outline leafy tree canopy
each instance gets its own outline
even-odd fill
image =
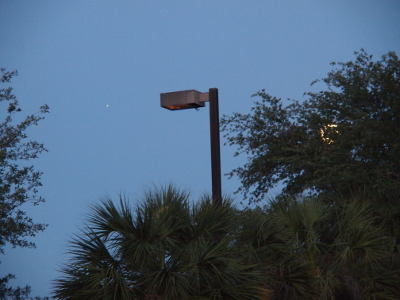
[[[366,186],[382,193],[391,192],[400,188],[400,62],[395,52],[389,52],[377,62],[362,49],[356,55],[355,60],[345,63],[331,63],[335,67],[325,79],[313,81],[312,85],[321,82],[328,87],[323,91],[306,93],[307,99],[302,102],[293,100],[289,105],[283,107],[282,100],[269,95],[263,90],[252,96],[261,97],[249,114],[235,113],[231,116],[223,116],[221,124],[229,145],[238,146],[237,156],[243,153],[248,156],[248,161],[244,166],[234,169],[229,175],[239,177],[243,186],[238,190],[250,201],[259,201],[264,198],[269,189],[280,183],[284,183],[283,193],[295,195],[307,192],[323,193],[329,191],[340,191],[343,195],[355,188]]]
[[[25,238],[35,236],[35,234],[44,230],[47,225],[36,223],[20,208],[25,203],[30,202],[36,205],[45,200],[38,195],[37,188],[41,186],[40,180],[42,173],[35,170],[33,165],[30,165],[25,162],[38,157],[43,151],[47,151],[43,145],[35,141],[27,140],[27,129],[34,125],[38,125],[39,121],[44,118],[44,114],[48,112],[49,107],[47,105],[41,106],[38,113],[26,116],[22,121],[18,122],[14,121],[13,117],[17,113],[21,112],[16,96],[12,93],[12,88],[9,87],[0,89],[0,96],[1,114],[6,117],[0,124],[0,253],[3,253],[3,247],[8,243],[15,247],[35,247],[34,243]],[[8,281],[16,276],[10,274],[0,279],[0,298],[24,299],[31,292],[29,287],[13,289],[7,286]],[[1,83],[8,83],[13,76],[17,75],[17,71],[9,72],[2,68],[0,70],[0,77]]]

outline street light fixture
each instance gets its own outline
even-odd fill
[[[211,151],[212,194],[214,204],[218,206],[222,204],[221,173],[220,150],[219,121],[218,92],[218,88],[210,88],[208,92],[204,93],[194,90],[189,90],[165,93],[160,93],[160,106],[170,110],[178,110],[205,107],[205,102],[210,102],[210,129]]]

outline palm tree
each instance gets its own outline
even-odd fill
[[[87,220],[86,227],[71,241],[70,260],[61,270],[63,275],[55,281],[54,296],[60,299],[143,299],[150,300],[171,299],[266,299],[267,291],[261,275],[254,264],[244,259],[237,245],[235,233],[239,230],[237,219],[238,215],[230,201],[224,200],[221,206],[217,207],[213,205],[210,197],[203,197],[196,205],[190,205],[188,194],[173,187],[169,186],[149,191],[136,207],[132,208],[127,200],[121,197],[117,206],[110,198],[102,199],[100,204],[93,206]]]
[[[55,283],[54,295],[60,299],[142,299],[146,300],[193,299],[324,299],[328,300],[355,299],[400,299],[400,246],[400,203],[396,194],[391,198],[365,193],[343,196],[291,198],[283,196],[273,200],[264,208],[237,210],[226,198],[220,207],[215,207],[209,197],[203,197],[195,204],[190,203],[188,194],[173,187],[168,187],[150,190],[134,208],[121,196],[117,205],[109,198],[103,199],[101,203],[92,207],[85,228],[71,241],[70,260],[61,270],[63,274]]]
[[[399,225],[400,204],[392,199],[385,204],[376,197],[372,198],[363,194],[343,199],[323,199],[316,197],[310,197],[294,199],[290,197],[282,197],[274,200],[264,209],[246,210],[247,217],[243,219],[243,228],[238,239],[241,250],[246,249],[248,262],[254,263],[265,273],[269,273],[266,277],[268,288],[274,292],[270,299],[352,299],[356,300],[367,299],[400,299],[400,283]]]
[[[264,209],[258,208],[245,210],[246,217],[243,220],[243,229],[239,234],[240,238],[238,239],[241,250],[248,254],[249,263],[256,264],[259,269],[263,273],[268,289],[274,291],[269,299],[316,299],[316,292],[314,287],[315,279],[312,266],[304,256],[305,252],[300,250],[303,246],[296,231],[297,231],[302,217],[290,204],[289,199],[281,199],[273,200],[270,205]]]

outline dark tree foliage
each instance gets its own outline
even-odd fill
[[[273,290],[271,300],[315,299],[322,300],[357,300],[400,299],[400,268],[399,221],[400,201],[388,205],[379,199],[380,195],[373,195],[369,192],[365,193],[356,193],[340,199],[335,194],[330,201],[321,201],[321,196],[296,197],[284,196],[271,200],[266,208],[246,209],[244,213],[245,218],[239,218],[242,225],[236,239],[244,253],[257,267],[265,277],[269,290]]]
[[[62,276],[56,280],[54,294],[57,299],[119,299],[167,300],[184,299],[217,299],[235,300],[266,299],[270,292],[266,287],[266,282],[260,272],[256,271],[253,262],[247,263],[247,259],[235,242],[235,232],[239,230],[238,226],[239,216],[230,201],[224,199],[219,207],[215,207],[210,197],[203,197],[192,206],[188,200],[189,195],[171,186],[159,189],[152,190],[146,194],[143,200],[135,201],[132,207],[126,199],[121,198],[117,206],[109,197],[97,205],[93,206],[84,230],[72,240],[69,253],[71,257],[62,270]]]
[[[2,278],[0,278],[0,299],[25,300],[25,299],[36,300],[46,300],[49,298],[45,297],[46,298],[36,297],[34,298],[30,297],[31,291],[31,287],[27,285],[23,288],[19,287],[15,288],[8,286],[8,281],[12,279],[16,279],[14,275],[8,274],[8,275]]]
[[[9,87],[0,89],[0,95],[1,115],[6,118],[0,124],[0,253],[3,253],[4,246],[8,243],[15,247],[35,247],[35,243],[26,240],[27,237],[33,237],[37,233],[43,231],[47,225],[36,223],[21,209],[22,205],[28,202],[32,203],[36,205],[45,200],[38,195],[37,188],[41,186],[40,180],[42,173],[35,170],[33,165],[26,164],[26,161],[37,158],[43,151],[47,151],[43,145],[35,141],[27,140],[26,130],[34,125],[38,125],[38,122],[44,118],[44,114],[48,112],[48,105],[41,106],[38,113],[26,116],[22,121],[17,122],[12,119],[16,113],[21,112],[16,96],[12,94],[12,88]],[[13,289],[7,286],[8,281],[15,276],[9,275],[0,279],[0,299],[25,299],[30,291],[29,287]],[[13,76],[17,75],[17,71],[9,72],[1,67],[1,83],[8,83]]]
[[[285,183],[283,193],[295,195],[307,192],[321,193],[337,191],[344,195],[355,189],[367,187],[382,193],[392,193],[400,188],[400,62],[395,52],[390,52],[383,56],[380,61],[375,61],[363,49],[356,53],[356,60],[345,63],[332,63],[336,68],[326,77],[311,84],[322,82],[328,87],[323,91],[306,93],[307,98],[304,102],[294,101],[284,108],[280,99],[270,96],[263,90],[253,95],[261,97],[249,114],[235,113],[231,116],[223,116],[221,124],[229,145],[234,145],[238,147],[237,155],[244,153],[248,156],[248,163],[232,171],[229,176],[239,176],[242,186],[239,190],[251,201],[259,201],[264,198],[269,189],[281,182]]]
[[[211,197],[204,197],[195,202],[189,201],[189,194],[170,186],[148,192],[142,200],[132,202],[120,197],[118,204],[108,197],[92,207],[82,230],[72,239],[69,249],[70,258],[61,270],[62,275],[55,281],[54,296],[58,299],[110,299],[173,300],[177,299],[252,300],[258,299],[279,300],[359,300],[400,299],[400,230],[399,223],[400,201],[389,204],[382,203],[378,195],[356,194],[329,201],[320,201],[320,197],[280,197],[270,201],[266,207],[247,208],[240,210],[234,207],[229,199],[224,199],[219,207],[214,207]]]

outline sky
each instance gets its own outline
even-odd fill
[[[35,113],[42,104],[50,105],[50,113],[38,126],[29,130],[29,138],[44,143],[49,151],[33,162],[36,169],[43,172],[40,194],[47,200],[38,206],[27,204],[22,207],[37,222],[50,224],[47,229],[32,239],[36,244],[36,249],[5,248],[5,255],[1,255],[0,276],[9,272],[16,275],[13,285],[31,284],[33,297],[50,295],[53,280],[60,275],[58,271],[67,258],[68,241],[84,224],[90,205],[107,196],[117,199],[119,194],[125,194],[134,205],[148,188],[172,183],[191,192],[193,201],[211,190],[209,115],[208,107],[198,110],[170,111],[160,107],[160,93],[192,89],[205,93],[210,88],[219,88],[219,116],[249,112],[255,99],[250,96],[263,88],[274,97],[304,100],[303,94],[314,88],[321,89],[325,86],[309,87],[312,80],[325,77],[332,68],[330,62],[346,62],[354,59],[354,52],[363,48],[377,59],[389,51],[400,53],[400,1],[396,0],[292,0],[280,1],[264,0],[240,1],[236,0],[202,1],[137,1],[1,0],[0,5],[0,67],[18,71],[11,84],[25,114]],[[246,162],[246,157],[232,157],[236,149],[225,145],[221,135],[221,161],[223,175]],[[222,177],[222,192],[239,200],[241,196],[232,194],[241,185],[237,178]],[[6,114],[0,110],[1,119]]]

